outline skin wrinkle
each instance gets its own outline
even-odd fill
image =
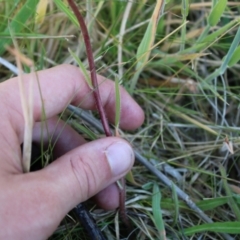
[[[90,166],[91,166],[88,162],[84,162],[83,169],[86,174],[85,174],[86,176],[88,189],[87,190],[87,198],[93,197],[92,196],[91,192],[92,193],[96,187],[97,186],[94,172]],[[86,170],[88,169],[89,171]],[[92,174],[89,174],[90,173]]]
[[[79,192],[86,192],[86,191],[83,191],[84,188],[87,189],[87,193],[86,199],[91,197],[90,192],[91,192],[90,189],[93,189],[96,184],[96,183],[93,172],[92,172],[91,168],[87,162],[83,161],[82,157],[79,155],[77,156],[73,156],[77,158],[73,159],[73,158],[70,159],[71,167],[72,171],[78,182],[80,187]],[[78,176],[79,176],[79,172],[81,172],[81,179],[82,179],[86,180],[81,182]],[[93,184],[91,184],[92,180],[94,180],[93,183]],[[90,186],[93,185],[94,185],[93,188]],[[90,171],[86,170],[89,169]],[[78,169],[81,168],[81,170]],[[84,174],[84,178],[83,176]]]

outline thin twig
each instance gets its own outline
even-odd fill
[[[105,240],[105,238],[101,231],[99,229],[96,225],[94,220],[93,218],[83,203],[81,203],[76,206],[75,210],[81,222],[85,229],[88,233],[91,239],[98,240]]]

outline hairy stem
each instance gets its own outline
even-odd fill
[[[87,58],[88,58],[89,68],[91,76],[91,79],[94,90],[94,92],[93,92],[97,107],[102,123],[106,136],[112,136],[108,122],[101,101],[98,85],[96,71],[93,55],[91,46],[90,39],[86,25],[84,19],[79,10],[77,6],[73,0],[68,0],[68,2],[74,13],[79,23],[83,36],[86,48]]]
[[[89,68],[91,76],[91,79],[94,90],[94,96],[96,103],[98,111],[100,115],[101,120],[104,130],[106,136],[112,136],[112,133],[110,129],[108,121],[105,114],[101,100],[98,86],[96,70],[92,51],[89,34],[83,17],[79,11],[77,6],[73,0],[68,0],[68,2],[74,13],[79,23],[83,36],[86,48],[87,58],[88,58]],[[121,179],[122,185],[122,189],[120,189],[120,214],[123,221],[128,228],[130,228],[130,225],[129,220],[126,213],[125,204],[125,183],[124,179]]]

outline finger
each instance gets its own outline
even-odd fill
[[[43,115],[42,106],[44,101],[44,111],[46,115],[46,118],[50,118],[61,112],[70,102],[85,109],[95,109],[96,104],[92,93],[87,84],[81,71],[76,67],[69,65],[61,65],[47,70],[39,71],[37,74],[37,82],[35,74],[27,74],[22,76],[24,82],[26,93],[29,88],[30,81],[34,81],[33,87],[34,105],[34,119],[36,122],[41,120]],[[7,115],[10,119],[10,121],[15,128],[15,131],[20,133],[22,138],[22,127],[24,123],[21,104],[20,93],[17,78],[15,78],[1,84],[0,88],[1,94],[1,98],[3,99],[5,104],[7,99],[8,113]],[[133,129],[141,125],[144,119],[144,115],[142,110],[138,105],[122,87],[120,89],[122,102],[121,111],[121,118],[120,127],[127,129]],[[107,116],[110,121],[114,121],[115,115],[115,88],[113,82],[104,78],[105,77],[98,76],[99,90],[101,94],[101,100],[106,112]]]
[[[110,137],[108,138],[100,139],[83,145],[69,152],[55,161],[46,168],[38,173],[44,175],[43,179],[48,179],[54,189],[58,189],[58,197],[64,201],[69,210],[77,204],[90,198],[123,176],[129,171],[133,164],[134,156],[133,152],[129,144],[123,140],[115,137]],[[68,198],[65,197],[67,193]]]
[[[115,183],[113,184],[112,184],[101,191],[94,196],[93,199],[98,206],[103,209],[107,210],[111,210],[115,209],[119,207],[119,188]]]
[[[34,127],[33,134],[33,141],[36,145],[36,143],[40,146],[42,141],[46,150],[49,146],[50,143],[53,148],[54,159],[63,155],[75,148],[80,146],[86,142],[83,137],[80,136],[77,132],[64,122],[56,117],[54,117],[42,123],[36,123]],[[119,189],[116,184],[112,184],[100,192],[95,196],[94,195],[94,200],[97,204],[100,207],[107,210],[116,209],[119,205]]]
[[[40,147],[42,143],[44,147],[44,149],[53,148],[53,158],[57,158],[63,155],[69,151],[85,143],[86,143],[85,139],[80,135],[65,122],[55,116],[43,122],[39,122],[35,123],[33,130],[33,134],[32,141]]]

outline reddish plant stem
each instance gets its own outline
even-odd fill
[[[119,195],[119,209],[120,217],[130,232],[132,230],[132,226],[127,215],[126,210],[125,202],[126,198],[126,187],[125,178],[121,178],[120,181],[122,189],[120,190]]]
[[[91,45],[90,39],[86,25],[84,19],[79,11],[77,6],[74,1],[75,0],[68,0],[68,2],[78,20],[83,36],[85,44],[87,56],[88,58],[89,68],[94,92],[94,96],[99,114],[100,114],[101,121],[104,129],[105,134],[107,137],[112,135],[107,118],[106,117],[101,100],[98,85],[96,71]],[[120,190],[120,215],[123,221],[128,228],[132,228],[126,213],[125,202],[125,180],[123,177],[121,180],[123,190]]]
[[[108,122],[104,111],[99,92],[95,65],[91,46],[90,39],[86,25],[84,19],[79,10],[77,6],[73,0],[68,0],[68,2],[78,20],[83,36],[85,44],[87,55],[91,77],[92,82],[94,90],[93,92],[97,107],[102,123],[106,136],[112,136]]]

